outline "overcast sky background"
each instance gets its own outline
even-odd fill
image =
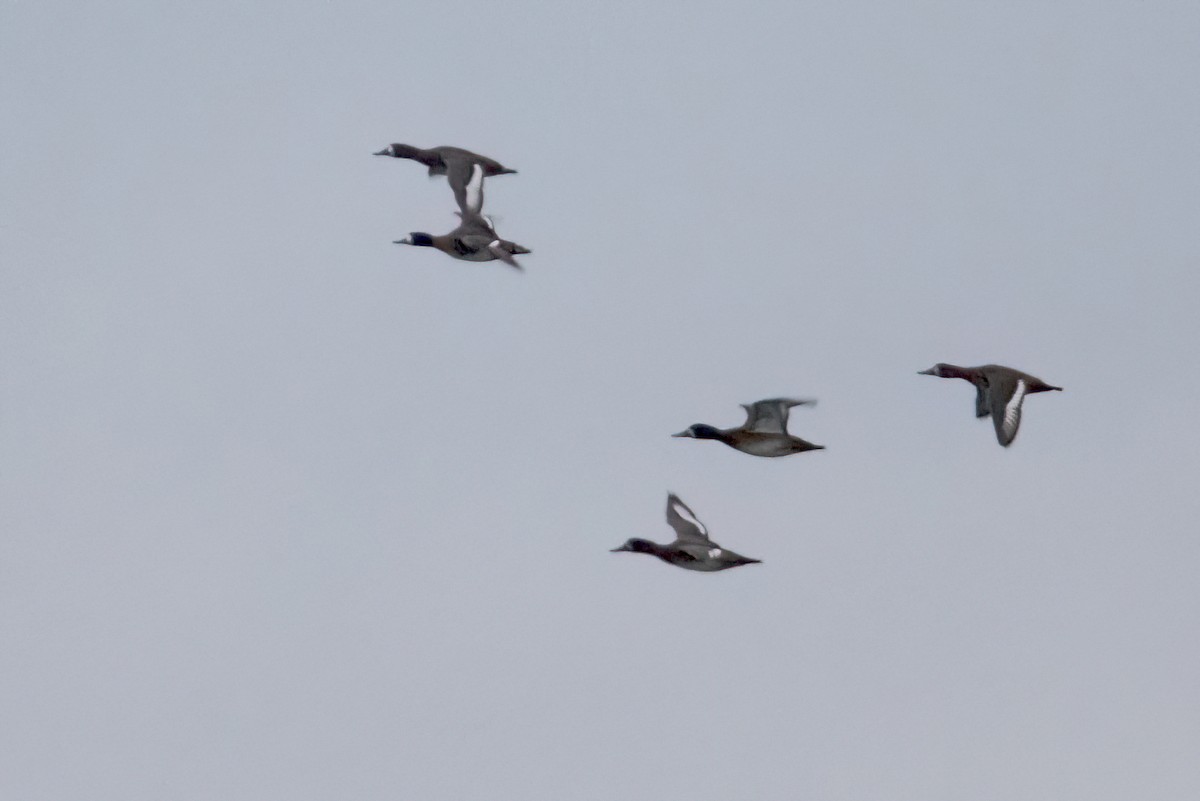
[[[1200,433],[1200,280],[1200,6],[1185,2],[643,3],[54,3],[17,0],[0,9],[0,798],[28,801],[586,800],[1116,801],[1200,798]],[[487,183],[487,204],[504,236],[532,248],[524,274],[390,243],[411,231],[448,232],[456,222],[451,191],[416,164],[371,156],[388,143],[468,146],[521,171]],[[784,393],[821,399],[792,413],[791,430],[828,450],[771,460],[668,435],[693,423],[740,424],[739,404]],[[1001,449],[965,383],[915,375],[936,362],[1010,364],[1067,390],[1029,397],[1014,447]],[[631,536],[670,540],[663,513],[667,491],[680,493],[720,542],[765,564],[701,575],[611,549]]]

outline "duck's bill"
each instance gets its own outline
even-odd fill
[[[928,375],[933,375],[933,368],[928,368],[930,369],[923,370],[918,372],[917,374]]]
[[[411,237],[405,237],[404,239],[398,240],[393,241],[394,244],[400,244],[413,245]]]
[[[685,438],[693,436],[689,430],[685,430],[680,432],[672,434],[671,437],[678,438]]]
[[[390,150],[387,148],[383,149],[383,150],[373,153],[373,155],[380,156],[386,156],[391,155]]]

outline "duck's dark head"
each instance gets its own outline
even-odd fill
[[[388,156],[398,158],[413,158],[420,150],[408,145],[394,143],[375,153],[376,156]]]
[[[720,430],[710,425],[704,424],[695,424],[682,431],[671,436],[676,437],[685,437],[703,439],[720,439],[722,434]]]
[[[650,553],[655,553],[655,543],[639,538],[631,538],[625,542],[622,546],[613,549],[609,552],[627,552]]]
[[[395,244],[404,244],[416,246],[434,246],[433,237],[427,233],[419,232],[413,232],[407,237],[401,240],[394,241]]]

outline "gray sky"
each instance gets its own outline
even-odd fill
[[[16,0],[0,13],[0,495],[0,797],[25,801],[592,800],[1115,801],[1200,798],[1200,499],[1199,370],[1200,9],[1191,3],[608,3],[583,8],[537,3],[51,3]],[[469,146],[521,171],[488,183],[487,202],[505,236],[532,248],[524,274],[389,243],[411,231],[447,232],[455,223],[451,191],[414,164],[370,156],[389,142]],[[667,435],[695,422],[737,425],[741,403],[782,393],[821,398],[792,416],[792,431],[829,449],[773,461]],[[914,375],[937,361],[1010,364],[1067,389],[1029,398],[1017,443],[1000,449],[965,384]],[[765,564],[706,576],[608,550],[633,535],[664,541],[666,491],[679,492],[722,543]]]

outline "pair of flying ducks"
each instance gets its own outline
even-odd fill
[[[482,213],[484,178],[517,172],[491,159],[461,148],[445,146],[423,149],[403,144],[392,144],[373,155],[413,160],[426,165],[430,176],[446,175],[459,208],[460,225],[447,234],[436,236],[423,232],[415,232],[394,243],[435,248],[457,259],[476,262],[498,260],[518,270],[523,269],[513,256],[530,253],[529,249],[503,238],[496,232],[493,220]]]
[[[1060,389],[1024,372],[997,365],[966,367],[940,363],[918,374],[967,380],[976,387],[975,413],[978,418],[992,416],[998,443],[1006,447],[1012,443],[1018,431],[1024,398],[1030,394]],[[707,424],[698,423],[673,436],[717,440],[735,449],[754,456],[777,457],[824,448],[787,433],[787,426],[790,408],[801,405],[815,405],[816,401],[786,398],[774,398],[743,405],[748,419],[738,428],[719,429]]]

